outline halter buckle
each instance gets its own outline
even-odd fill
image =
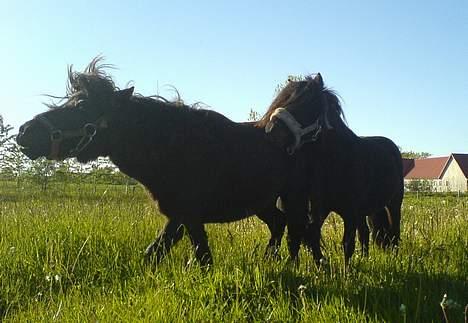
[[[62,141],[63,137],[63,134],[61,130],[53,130],[50,135],[50,138],[52,142],[58,142]]]
[[[88,123],[84,125],[83,128],[86,138],[87,137],[91,138],[95,136],[97,132],[97,126],[95,124],[91,123]]]

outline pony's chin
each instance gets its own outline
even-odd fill
[[[87,163],[95,160],[100,156],[94,156],[82,154],[76,156],[77,161],[81,163]]]
[[[19,150],[31,160],[35,160],[39,158],[39,157],[43,157],[46,155],[27,147],[24,147]]]

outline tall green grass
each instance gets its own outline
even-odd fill
[[[179,242],[159,266],[146,266],[142,260],[142,252],[166,222],[142,188],[127,192],[122,186],[59,186],[44,192],[30,187],[22,189],[8,183],[0,183],[0,320],[21,322],[32,321],[140,321],[155,322],[188,321],[357,322],[439,322],[443,317],[440,303],[445,293],[449,301],[445,310],[450,322],[464,322],[464,307],[468,302],[468,197],[408,197],[404,200],[402,243],[398,253],[385,252],[372,246],[369,258],[363,258],[357,250],[350,271],[344,272],[341,247],[342,221],[335,214],[327,220],[323,231],[324,249],[329,261],[328,266],[318,271],[307,252],[302,251],[300,267],[294,267],[287,262],[286,247],[281,250],[282,260],[263,259],[263,254],[269,234],[265,225],[255,218],[229,224],[208,225],[207,230],[216,265],[208,271],[198,268],[188,239]]]

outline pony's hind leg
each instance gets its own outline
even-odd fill
[[[194,249],[195,255],[200,264],[204,267],[206,267],[213,264],[212,254],[209,248],[207,236],[203,223],[186,223],[185,226],[187,230],[192,244]]]
[[[265,256],[277,258],[279,256],[279,252],[282,238],[284,234],[286,223],[286,219],[283,213],[273,204],[272,205],[256,213],[257,217],[267,224],[270,232],[271,236],[265,251]]]
[[[394,199],[389,203],[388,210],[390,214],[391,224],[390,229],[389,240],[390,238],[389,245],[392,247],[398,247],[400,240],[400,234],[401,226],[400,228],[401,216],[401,212],[402,196],[398,196],[398,197]]]
[[[164,228],[160,233],[156,239],[148,246],[145,252],[145,261],[150,261],[153,257],[157,263],[159,263],[165,255],[169,252],[170,248],[182,238],[184,234],[184,229],[181,223],[175,220],[169,219]]]
[[[366,217],[364,215],[360,220],[359,224],[358,225],[358,237],[360,242],[361,250],[363,256],[366,257],[368,256],[369,244],[369,239],[370,233],[369,228],[366,221]]]
[[[343,241],[342,241],[345,259],[345,267],[348,268],[350,263],[351,258],[355,250],[356,229],[356,225],[354,217],[354,213],[350,216],[343,216],[344,222],[344,232]]]

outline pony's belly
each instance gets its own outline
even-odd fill
[[[194,221],[204,223],[224,223],[236,221],[252,216],[256,212],[251,208],[241,206],[235,207],[231,206],[227,203],[224,204],[220,202],[216,203],[213,201],[208,202],[203,205],[195,203],[191,203],[186,201],[178,203],[168,203],[168,201],[163,201],[159,200],[159,206],[162,213],[169,218],[178,219],[182,222],[190,222]]]
[[[205,215],[201,215],[201,219],[202,218],[204,223],[227,223],[236,221],[244,219],[253,215],[255,211],[247,209],[243,209],[241,210],[236,210],[222,211],[214,213],[208,213],[204,216]]]

